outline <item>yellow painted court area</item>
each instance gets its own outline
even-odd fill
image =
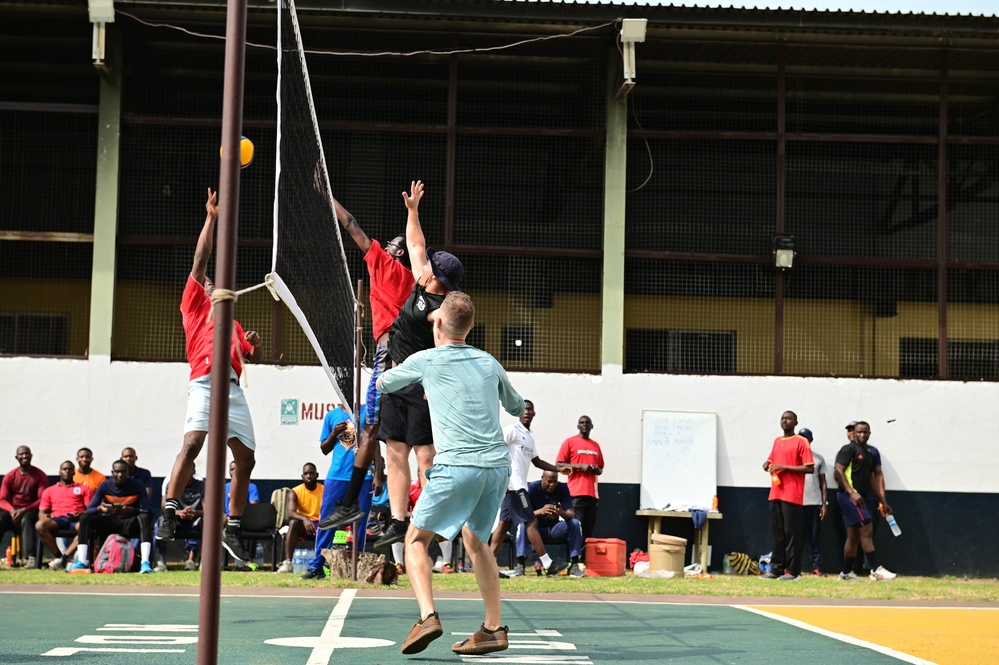
[[[993,665],[999,662],[999,608],[964,609],[950,608],[846,607],[816,607],[760,606],[755,609],[803,622],[816,627],[896,650],[941,665]]]

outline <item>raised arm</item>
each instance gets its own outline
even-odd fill
[[[359,226],[353,215],[349,212],[334,198],[333,202],[337,218],[343,227],[365,255],[371,247],[371,240]]]
[[[402,194],[408,213],[406,231],[406,240],[412,271],[417,282],[421,280],[423,272],[423,268],[428,262],[426,250],[426,242],[418,214],[418,207],[424,192],[424,186],[422,181],[412,181],[410,193],[403,192]]]
[[[206,211],[206,217],[203,228],[199,237],[191,272],[192,277],[199,283],[204,284],[206,273],[207,265],[213,250],[213,239],[215,226],[218,216],[217,192],[213,192],[209,186],[207,200],[205,205]]]

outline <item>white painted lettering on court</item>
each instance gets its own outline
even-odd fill
[[[116,646],[86,647],[56,647],[40,655],[52,657],[67,657],[82,653],[186,653],[186,648],[150,648],[157,645],[168,646],[177,646],[197,643],[197,635],[188,636],[172,634],[162,635],[138,635],[130,633],[153,632],[168,633],[197,632],[198,626],[194,625],[172,624],[153,625],[147,624],[106,624],[97,631],[113,631],[127,633],[120,635],[83,635],[74,641],[83,644],[112,645],[139,645],[139,647],[123,648]]]
[[[341,594],[320,636],[306,636],[269,639],[264,643],[279,646],[307,648],[312,649],[307,665],[328,665],[335,649],[352,648],[368,648],[388,646],[393,646],[394,641],[372,638],[348,637],[340,637],[347,614],[356,594],[356,589],[345,589]]]

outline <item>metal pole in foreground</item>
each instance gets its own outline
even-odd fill
[[[198,665],[216,665],[218,658],[223,500],[223,490],[228,432],[229,393],[234,301],[225,299],[214,306],[214,327],[206,484],[205,510],[199,614]],[[220,175],[216,275],[216,288],[234,289],[240,172],[240,141],[241,137],[245,54],[246,0],[228,0],[222,129],[223,154]]]
[[[357,296],[355,310],[355,349],[354,388],[353,403],[355,423],[355,452],[360,441],[362,429],[364,425],[359,416],[361,386],[360,388],[362,358],[361,353],[362,317],[361,310],[363,301],[363,280],[358,280],[357,287]],[[357,581],[357,567],[359,534],[358,529],[359,521],[355,521],[353,527],[353,533],[351,559],[352,563],[352,580]]]

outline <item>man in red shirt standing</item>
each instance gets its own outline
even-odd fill
[[[194,472],[194,462],[203,447],[208,432],[215,317],[209,318],[213,308],[211,297],[215,285],[206,275],[206,269],[213,247],[213,234],[218,215],[217,194],[209,188],[205,206],[207,214],[198,242],[191,272],[185,287],[180,307],[186,339],[186,352],[191,369],[184,443],[173,467],[161,523],[156,536],[158,540],[173,541],[177,526],[176,511],[181,508],[180,499]],[[233,332],[230,351],[229,418],[228,446],[233,456],[235,467],[230,490],[229,518],[223,534],[223,546],[235,558],[245,561],[252,560],[252,556],[245,548],[240,539],[242,513],[246,502],[251,472],[255,464],[255,436],[246,398],[239,383],[244,361],[258,361],[262,355],[261,339],[256,331],[245,331],[237,321],[233,321]]]
[[[26,555],[28,568],[37,565],[34,554],[36,547],[36,535],[34,527],[38,516],[38,510],[42,493],[49,483],[47,474],[30,464],[33,457],[29,446],[21,446],[16,449],[15,458],[20,465],[4,475],[0,489],[0,539],[8,531],[20,529],[21,537],[22,556]]]
[[[57,556],[48,564],[51,569],[58,570],[64,567],[68,561],[72,560],[78,545],[78,537],[75,537],[65,551],[60,553],[54,534],[57,530],[78,529],[80,519],[92,499],[92,490],[87,486],[74,481],[74,466],[72,461],[65,461],[60,466],[58,482],[43,491],[39,507],[40,516],[35,527],[38,535],[44,545]]]
[[[566,481],[573,500],[574,517],[580,522],[584,541],[591,536],[594,528],[599,495],[597,476],[601,475],[604,467],[604,461],[600,445],[589,437],[594,425],[589,416],[583,415],[578,420],[577,427],[579,435],[568,438],[563,442],[557,455],[557,465],[569,464],[571,472]]]
[[[388,350],[389,331],[393,322],[412,291],[415,279],[412,271],[400,261],[406,250],[405,239],[398,235],[383,249],[377,240],[369,238],[352,215],[334,200],[337,218],[364,254],[370,281],[370,299],[373,335],[377,343],[372,365],[372,373],[366,396],[366,415],[354,461],[352,475],[342,500],[337,502],[332,512],[323,516],[318,528],[324,531],[345,526],[365,516],[359,505],[359,495],[372,461],[379,460],[377,435],[380,425],[380,396],[375,387],[378,377],[392,365]],[[379,463],[372,486],[375,494],[380,493],[382,472]],[[346,421],[337,425],[333,432],[337,436],[347,429]]]
[[[788,581],[800,579],[803,538],[802,512],[805,474],[814,473],[814,460],[807,439],[793,432],[798,423],[796,413],[786,410],[779,421],[784,434],[775,439],[770,455],[763,464],[763,469],[771,474],[771,488],[769,496],[770,512],[770,524],[772,540],[771,570],[762,574],[761,578]]]

